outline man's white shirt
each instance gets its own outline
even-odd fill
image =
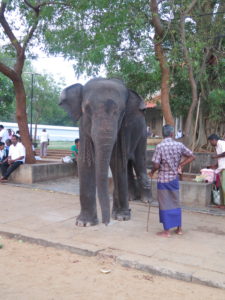
[[[47,132],[41,132],[40,137],[40,143],[47,142],[48,142],[49,138],[49,136]]]
[[[16,159],[22,156],[24,156],[24,158],[20,160],[17,161],[22,161],[24,164],[25,160],[25,154],[26,156],[25,148],[22,143],[16,142],[18,143],[14,146],[15,145],[10,145],[9,149],[9,153],[8,156],[10,156],[12,160]]]
[[[216,148],[216,152],[218,155],[224,153],[225,151],[225,141],[221,140],[218,140]],[[218,167],[217,171],[221,171],[221,170],[225,169],[225,157],[221,157],[223,158],[219,158],[218,161]]]
[[[4,128],[0,131],[0,137],[2,138],[1,141],[2,142],[4,142],[4,144],[6,140],[9,139],[8,131]]]

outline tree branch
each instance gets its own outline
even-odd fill
[[[65,2],[57,1],[46,1],[39,3],[36,5],[32,5],[29,1],[25,0],[24,0],[25,4],[34,10],[35,10],[35,11],[40,9],[41,7],[49,5],[54,5],[56,4],[61,5],[70,6],[70,4]]]
[[[196,4],[198,0],[193,0],[187,8],[183,13],[183,15],[187,16],[194,7]]]
[[[7,21],[6,21],[4,13],[5,13],[6,6],[6,2],[2,1],[0,11],[0,23],[2,26],[5,32],[5,33],[9,39],[16,50],[18,56],[21,53],[22,49],[21,45],[20,44],[15,36],[12,31]]]
[[[13,81],[17,79],[17,75],[15,71],[7,66],[1,62],[0,63],[0,72],[2,73]]]
[[[157,0],[151,0],[150,2],[150,6],[152,13],[152,23],[155,28],[156,32],[157,35],[162,38],[164,33],[164,29],[160,19],[159,16]]]

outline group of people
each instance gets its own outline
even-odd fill
[[[25,148],[21,141],[20,132],[16,130],[16,134],[10,129],[5,129],[3,125],[0,125],[0,168],[1,172],[0,183],[7,182],[10,175],[13,171],[17,169],[20,165],[24,163],[26,154]],[[49,143],[49,136],[45,129],[43,129],[40,135],[40,157],[47,157],[47,147]],[[34,153],[35,153],[34,145],[32,145]]]
[[[163,226],[164,231],[157,233],[161,236],[166,237],[170,237],[171,233],[170,229],[175,228],[175,234],[182,235],[182,216],[179,192],[179,174],[182,174],[184,166],[192,162],[195,158],[193,152],[191,151],[181,143],[173,139],[174,135],[174,128],[169,125],[165,125],[162,130],[163,138],[162,142],[157,145],[152,160],[153,166],[151,171],[148,176],[153,177],[154,173],[158,170],[157,181],[157,197],[159,205],[159,219]],[[211,166],[206,167],[216,169],[217,173],[220,174],[221,187],[222,191],[222,200],[225,205],[225,141],[220,139],[216,134],[213,134],[208,137],[210,143],[216,150],[217,155],[212,155],[212,159],[217,159],[217,163]]]
[[[8,178],[12,172],[25,162],[25,148],[21,142],[19,137],[17,135],[13,134],[10,139],[5,140],[5,135],[3,134],[1,135],[0,148],[0,165],[1,173],[0,182],[3,183],[8,181]],[[1,126],[0,128],[4,130],[4,129],[3,125],[0,125]]]

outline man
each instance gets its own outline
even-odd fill
[[[72,145],[70,150],[72,151],[71,158],[72,156],[72,158],[77,160],[78,156],[79,149],[79,145],[80,139],[75,139],[75,145]]]
[[[181,129],[179,129],[176,136],[176,139],[179,139],[183,137],[183,133]]]
[[[181,143],[177,142],[172,138],[174,134],[174,128],[169,125],[164,125],[162,131],[164,139],[161,143],[157,145],[152,161],[153,163],[153,167],[150,173],[151,178],[157,169],[158,171],[157,195],[159,204],[159,211],[160,223],[163,223],[164,231],[158,233],[158,235],[165,237],[170,237],[170,228],[177,227],[176,233],[182,235],[181,218],[181,209],[179,195],[179,184],[178,173],[182,173],[182,170],[185,165],[193,161],[195,158],[192,152]],[[182,157],[186,158],[181,162]]]
[[[9,152],[9,148],[11,144],[12,144],[11,139],[7,139],[5,142],[5,147]]]
[[[5,141],[9,138],[8,134],[8,131],[5,129],[3,125],[0,125],[0,141],[5,143]]]
[[[215,134],[213,134],[208,137],[208,139],[209,141],[212,146],[215,147],[217,155],[213,155],[212,158],[214,159],[218,159],[218,162],[209,168],[216,169],[216,173],[219,173],[220,175],[221,189],[222,189],[221,198],[221,204],[224,205],[225,205],[225,141],[219,139],[221,138]]]
[[[1,165],[4,161],[5,163],[5,161],[8,156],[8,151],[5,146],[5,143],[1,142],[0,143],[0,163]]]
[[[49,144],[49,136],[47,132],[46,133],[46,129],[43,129],[40,135],[40,156],[42,157],[46,157],[47,155],[47,147]]]
[[[4,162],[1,167],[2,169],[2,177],[0,178],[0,182],[3,183],[8,181],[8,178],[12,172],[25,162],[25,149],[23,145],[18,140],[20,139],[15,135],[13,135],[12,138],[12,144],[9,149],[9,153],[8,156],[7,161]]]

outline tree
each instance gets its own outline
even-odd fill
[[[0,59],[0,72],[10,79],[12,82],[14,87],[16,100],[16,116],[22,139],[26,149],[26,163],[32,163],[35,161],[31,144],[27,122],[26,105],[26,95],[22,75],[23,70],[26,57],[26,54],[31,47],[31,40],[37,39],[46,24],[51,20],[52,12],[52,5],[62,5],[64,2],[54,1],[30,1],[26,0],[22,1],[8,0],[2,0],[0,3],[0,24],[4,32],[0,36],[5,43],[1,50],[6,53],[10,53],[15,59],[14,65],[6,64],[8,63]],[[17,23],[12,19],[16,18],[21,21],[19,29]]]
[[[109,76],[114,76],[122,78],[128,86],[140,92],[145,96],[151,91],[156,90],[160,88],[160,83],[155,78],[159,79],[158,64],[154,56],[154,49],[152,44],[150,18],[149,1],[145,0],[133,1],[135,0],[113,1],[98,0],[96,1],[87,0],[78,3],[75,9],[76,15],[72,9],[61,17],[55,16],[51,32],[46,30],[45,38],[47,50],[52,54],[61,54],[70,59],[75,59],[77,64],[73,65],[77,75],[85,73],[89,76],[96,76],[103,70]],[[67,24],[62,29],[62,24]]]

